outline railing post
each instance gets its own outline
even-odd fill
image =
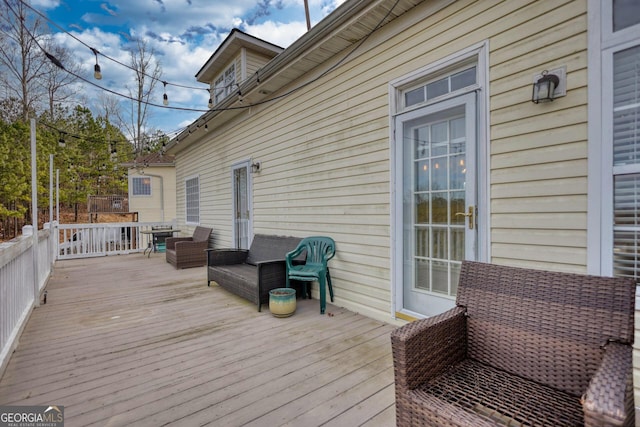
[[[34,306],[38,308],[40,304],[39,291],[38,256],[38,215],[37,192],[37,184],[36,133],[36,121],[32,118],[30,122],[31,150],[31,175],[32,197],[32,202],[33,244],[32,251],[34,279]]]
[[[51,241],[52,259],[52,263],[53,265],[58,258],[59,250],[59,223],[56,219],[52,224],[51,231],[51,235],[52,243]]]

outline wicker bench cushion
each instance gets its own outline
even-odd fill
[[[217,266],[210,274],[210,279],[218,283],[218,285],[250,301],[256,303],[258,282],[257,267],[246,264],[233,264],[231,265]]]
[[[296,247],[301,238],[285,236],[276,236],[256,234],[249,250],[231,249],[214,249],[208,250],[207,260],[208,282],[217,282],[219,286],[256,304],[260,312],[261,305],[269,302],[269,290],[285,286],[286,280],[286,271],[285,254]]]
[[[456,412],[456,419],[467,419],[470,425],[478,426],[485,425],[482,421],[486,421],[486,425],[528,426],[539,425],[560,426],[583,425],[583,416],[579,397],[508,373],[488,366],[471,359],[466,360],[432,382],[424,384],[419,388],[409,391],[407,398],[416,405],[423,407],[427,401],[445,419],[450,419],[448,414]],[[438,425],[438,420],[416,420],[415,425],[428,425],[429,421]],[[544,396],[544,399],[530,399],[529,396]],[[501,408],[499,413],[494,408]]]

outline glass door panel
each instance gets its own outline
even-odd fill
[[[475,134],[476,130],[475,95],[471,94],[397,116],[396,129],[401,139],[397,141],[398,151],[402,164],[402,199],[402,307],[409,312],[427,316],[434,315],[454,306],[461,261],[465,259],[476,259],[476,243]]]
[[[233,226],[234,232],[234,239],[235,247],[241,249],[249,249],[249,243],[250,217],[249,199],[248,180],[249,174],[247,165],[238,166],[233,168],[234,210],[234,222]]]

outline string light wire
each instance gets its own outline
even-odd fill
[[[107,55],[99,51],[68,31],[57,23],[38,10],[33,7],[24,0],[19,0],[23,5],[37,14],[58,29],[75,40],[91,50],[96,56],[97,61],[97,55],[100,55],[107,59],[133,71],[140,72],[129,65]],[[190,86],[176,83],[167,82],[167,84],[178,87],[197,90],[207,90],[207,88]],[[160,79],[142,72],[143,75],[152,79],[160,81]],[[7,3],[7,0],[4,2]]]
[[[389,16],[398,4],[400,0],[396,0],[392,6],[373,29],[358,42],[343,58],[316,77],[280,95],[256,102],[233,107],[200,109],[160,105],[150,102],[140,100],[99,85],[65,68],[61,62],[43,48],[35,37],[26,27],[17,13],[13,9],[7,0],[3,0],[20,22],[27,33],[46,56],[58,67],[82,81],[102,90],[120,97],[155,107],[176,110],[207,113],[209,112],[230,111],[244,109],[269,103],[285,98],[310,85],[318,81],[340,66],[358,50],[374,32],[378,30]],[[125,67],[137,71],[131,67],[101,53],[51,20],[40,12],[29,5],[23,0],[18,0],[24,5],[85,46],[92,50],[92,52],[99,54]],[[205,89],[176,84],[171,85],[190,89],[207,90],[211,96],[211,89],[207,88]],[[258,82],[261,81],[257,70],[255,74]],[[170,83],[157,79],[162,82],[165,86]],[[226,89],[223,86],[212,90]],[[236,82],[231,85],[237,85]],[[188,126],[183,129],[188,129]]]
[[[104,141],[84,135],[75,134],[69,131],[60,129],[50,124],[43,121],[38,121],[38,123],[60,134],[62,139],[68,137],[80,140],[85,140],[95,142],[102,142]],[[156,138],[152,138],[149,142],[158,142],[166,137],[170,139],[172,135],[176,135],[184,131],[187,127],[183,127],[169,132],[163,132],[163,135]],[[126,142],[132,144],[134,141],[124,138],[111,142]]]

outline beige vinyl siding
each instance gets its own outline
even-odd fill
[[[264,66],[271,58],[252,51],[247,49],[246,54],[246,69],[247,73],[246,78],[248,78],[254,74],[258,70]]]
[[[558,7],[552,14],[537,17],[514,27],[492,40],[491,61],[491,189],[492,261],[519,266],[586,273],[587,183],[587,101],[586,2],[574,1]],[[530,102],[532,75],[551,68],[567,66],[567,96],[548,104],[534,104]]]
[[[330,262],[337,304],[388,322],[391,311],[391,181],[388,83],[475,44],[488,40],[490,52],[490,97],[492,246],[494,262],[573,271],[584,269],[586,262],[586,90],[586,26],[584,1],[535,2],[528,0],[505,1],[458,1],[429,17],[433,2],[425,2],[373,34],[346,62],[312,85],[274,103],[252,107],[217,131],[195,136],[207,141],[193,146],[178,154],[178,206],[184,206],[183,177],[199,173],[201,189],[201,223],[213,226],[218,248],[231,243],[231,164],[249,158],[261,162],[261,171],[253,175],[253,232],[302,236],[316,234],[331,235],[337,242],[337,256]],[[543,69],[567,65],[569,96],[548,105],[530,103],[532,77]],[[333,64],[329,63],[271,96],[279,95],[312,79]],[[544,47],[536,43],[544,32]]]

